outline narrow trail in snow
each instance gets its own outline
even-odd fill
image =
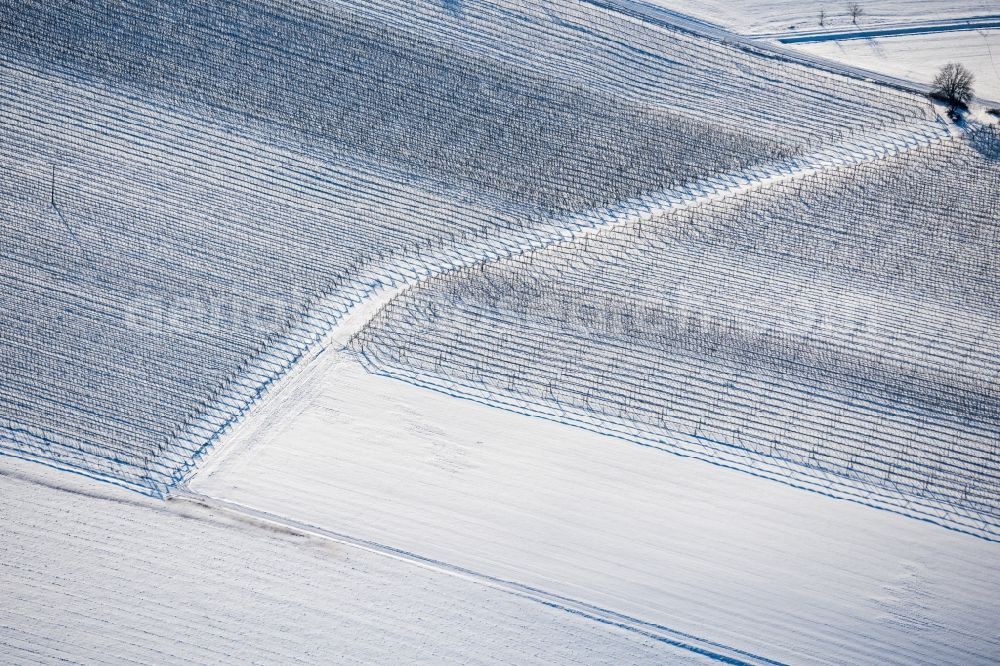
[[[734,196],[781,182],[791,181],[826,172],[831,172],[889,158],[945,140],[952,136],[950,128],[942,119],[935,122],[921,121],[908,123],[856,139],[849,139],[803,156],[732,174],[722,174],[662,193],[633,199],[612,207],[589,212],[528,230],[516,236],[478,243],[467,248],[455,248],[443,254],[432,254],[403,259],[399,264],[381,269],[368,279],[360,278],[360,293],[366,294],[344,313],[330,339],[344,344],[367,324],[380,308],[401,291],[443,274],[539,251],[558,243],[569,242],[639,221],[652,222],[675,211]],[[377,285],[374,291],[366,291],[373,284]]]

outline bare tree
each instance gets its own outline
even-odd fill
[[[974,94],[973,89],[974,75],[965,67],[958,63],[948,63],[939,71],[932,84],[932,96],[948,103],[952,111],[958,108],[966,108],[973,98]]]
[[[863,15],[863,10],[860,4],[855,1],[848,6],[848,10],[852,20],[853,25],[857,25],[859,18]]]

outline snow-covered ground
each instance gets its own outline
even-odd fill
[[[469,580],[380,555],[183,503],[153,501],[99,482],[0,455],[0,662],[6,664],[69,663],[191,663],[356,664],[395,663],[679,664],[687,666],[708,662],[703,657],[642,635],[556,609]]]
[[[935,397],[957,381],[960,407],[994,414],[992,258],[964,251],[962,233],[993,248],[996,180],[972,179],[991,204],[963,209],[963,225],[912,216],[922,200],[861,197],[861,179],[837,197],[863,206],[830,215],[879,228],[856,245],[812,205],[799,181],[874,165],[915,150],[939,151],[959,134],[906,85],[883,86],[844,66],[809,67],[813,55],[925,82],[924,69],[895,73],[890,66],[934,63],[940,52],[977,68],[984,98],[996,41],[953,48],[978,32],[801,47],[799,63],[775,36],[816,32],[821,7],[830,31],[853,28],[844,4],[709,0],[696,6],[662,0],[680,26],[621,8],[634,0],[416,0],[211,3],[94,2],[65,5],[23,0],[1,4],[0,19],[0,164],[12,177],[0,179],[0,574],[0,662],[614,663],[992,663],[1000,659],[1000,544],[902,516],[916,501],[874,509],[871,489],[854,503],[729,467],[732,458],[695,460],[576,427],[515,412],[529,404],[468,392],[483,404],[366,372],[343,348],[383,305],[430,277],[518,257],[542,263],[540,248],[590,241],[626,222],[662,225],[667,212],[711,202],[743,233],[747,200],[786,183],[792,204],[762,215],[786,265],[803,249],[779,235],[812,224],[824,243],[848,247],[842,273],[774,271],[737,245],[725,262],[674,249],[659,264],[688,267],[681,301],[706,314],[719,302],[728,315],[756,304],[752,292],[793,293],[803,311],[818,293],[835,314],[868,298],[895,336],[946,319],[955,334],[928,338],[956,353],[983,388],[952,368],[917,387]],[[965,421],[949,442],[964,458],[933,445],[927,458],[966,471],[963,501],[996,491],[996,448],[969,446],[969,432],[993,445],[993,420]],[[1000,14],[993,1],[864,2],[860,28]],[[833,427],[807,410],[781,412],[783,393],[764,389],[772,403],[752,403],[727,383],[738,408],[774,431],[799,422],[829,443]],[[872,436],[892,411],[857,427],[854,404],[834,412],[877,464],[905,461],[909,442]],[[459,329],[446,362],[480,371],[483,322]],[[874,363],[840,363],[809,329],[807,350],[851,379]],[[738,330],[731,347],[768,365],[805,366],[802,355],[759,354]],[[901,293],[836,289],[869,270],[895,282]],[[967,266],[977,300],[962,310],[927,293],[959,293]],[[732,304],[711,294],[744,269],[754,276]],[[530,340],[572,361],[573,336],[557,326],[558,337]],[[915,44],[872,65],[850,49]],[[169,500],[160,501],[13,457],[85,473]],[[932,279],[910,284],[908,267],[929,257]],[[512,362],[561,378],[516,348]],[[410,366],[402,377],[426,385],[429,369]],[[928,251],[910,237],[942,229]],[[908,366],[873,345],[885,367]],[[614,247],[622,258],[644,252],[634,243]],[[934,205],[954,202],[933,180]],[[690,391],[687,402],[721,412]],[[900,227],[879,223],[884,206]]]
[[[795,48],[806,53],[922,83],[930,83],[943,64],[951,62],[963,63],[975,76],[975,90],[978,97],[1000,102],[1000,30],[980,30],[946,33],[796,44]]]
[[[547,421],[502,411],[363,372],[353,359],[330,348],[267,398],[191,483],[192,491],[410,553],[422,558],[526,586],[766,658],[795,663],[989,663],[1000,651],[1000,545],[906,518]]]
[[[741,34],[766,34],[799,31],[812,31],[821,29],[854,28],[850,14],[848,0],[833,2],[826,0],[732,0],[645,0],[650,3],[708,22]],[[863,13],[857,24],[862,28],[910,22],[1000,15],[1000,7],[992,0],[860,0]],[[825,12],[824,26],[819,25],[820,12]]]
[[[914,83],[919,87],[928,85],[942,65],[949,62],[962,62],[977,76],[976,92],[981,99],[1000,102],[1000,4],[983,0],[968,0],[960,2],[887,0],[858,3],[862,12],[855,24],[851,16],[849,2],[831,3],[820,0],[793,2],[786,0],[754,0],[687,2],[673,0],[609,0],[617,6],[646,3],[676,13],[682,22],[685,16],[694,20],[695,30],[701,22],[748,37],[756,37],[763,43],[785,38],[818,37],[819,42],[787,44],[788,48],[809,56],[829,60],[852,69],[860,69]],[[948,31],[909,35],[863,37],[869,31],[927,29]],[[987,25],[989,29],[969,29],[970,24]],[[668,22],[672,19],[667,15],[661,18]]]
[[[214,3],[170,7],[138,2],[79,3],[19,2],[0,23],[0,168],[12,177],[0,179],[0,337],[0,447],[158,494],[174,483],[275,377],[281,375],[368,283],[403,265],[411,266],[433,249],[480,261],[484,245],[499,252],[546,223],[655,192],[664,194],[751,167],[787,164],[796,155],[934,120],[932,108],[918,97],[753,54],[718,41],[640,22],[592,5],[530,3],[463,0],[457,13],[435,1],[277,3],[266,12],[238,12]]]

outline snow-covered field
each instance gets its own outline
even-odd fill
[[[986,68],[976,32],[801,46],[777,43],[783,34],[807,37],[820,4],[777,1],[648,6],[633,0],[250,0],[207,2],[0,0],[0,663],[289,663],[991,663],[1000,660],[1000,133],[973,122],[960,128],[902,78],[923,77],[942,51]],[[899,27],[1000,13],[985,2],[865,3],[861,25]],[[869,63],[858,49],[891,43],[904,50]],[[829,8],[827,31],[846,30],[845,7]]]
[[[853,138],[934,125],[935,112],[917,97],[799,66],[755,57],[738,48],[640,22],[593,6],[463,2],[457,14],[436,3],[301,3],[276,0],[266,13],[241,12],[213,3],[165,8],[143,3],[14,3],[0,27],[0,163],[12,177],[0,181],[5,204],[0,279],[4,288],[0,328],[11,343],[0,349],[4,382],[0,386],[0,446],[156,494],[170,487],[358,298],[397,275],[425,269],[428,255],[468,264],[516,250],[541,227],[550,240],[582,214],[595,218],[638,197],[686,191],[695,182],[754,169],[794,169],[796,156]]]
[[[901,78],[929,84],[943,64],[956,61],[966,66],[975,75],[975,93],[981,98],[997,102],[996,106],[1000,109],[1000,29],[854,40],[821,42],[795,45],[795,48],[806,53],[884,73]]]
[[[849,10],[850,1],[807,0],[647,0],[652,4],[706,21],[741,34],[769,34],[828,29],[855,29]],[[860,0],[859,4],[863,12],[859,20],[860,28],[909,23],[988,16],[1000,16],[1000,9],[994,0]],[[820,12],[825,12],[825,26],[819,26]]]
[[[884,663],[987,664],[1000,653],[1000,545],[887,512],[780,485],[767,480],[578,429],[422,389],[397,380],[367,374],[351,357],[330,349],[308,365],[241,425],[224,448],[190,484],[195,492],[327,530],[391,547],[420,557],[623,614],[629,618],[785,663]]]
[[[1000,103],[1000,5],[986,0],[972,0],[959,2],[886,0],[856,3],[862,10],[856,22],[850,13],[851,2],[831,3],[824,1],[755,0],[688,2],[676,0],[650,0],[650,4],[708,24],[706,30],[721,29],[768,42],[786,39],[815,39],[815,42],[787,44],[786,48],[808,56],[910,82],[920,89],[929,85],[942,65],[951,62],[961,62],[977,77],[976,92],[981,99]],[[879,31],[930,31],[921,34],[878,36]],[[609,0],[617,6],[629,6],[633,0]],[[975,25],[989,26],[975,30]]]
[[[554,664],[696,664],[709,662],[696,653],[460,577],[378,554],[189,503],[152,501],[130,492],[37,465],[0,457],[0,660],[5,664],[77,663],[98,664],[266,663],[339,664],[475,664],[479,663]]]
[[[1000,425],[996,387],[1000,374],[997,264],[1000,174],[997,161],[979,153],[998,148],[998,133],[981,129],[982,147],[964,137],[940,137],[895,156],[802,172],[783,180],[747,185],[719,197],[703,197],[686,206],[668,207],[599,232],[520,256],[428,280],[389,303],[351,343],[370,369],[412,381],[502,404],[785,481],[884,506],[992,538],[1000,538],[1000,451],[996,438]],[[963,174],[943,181],[941,173]]]

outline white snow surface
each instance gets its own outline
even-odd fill
[[[820,30],[819,17],[821,10],[826,12],[825,29],[854,28],[848,9],[850,1],[830,2],[826,0],[699,0],[695,2],[688,0],[644,0],[649,3],[714,24],[738,33],[747,35]],[[858,23],[860,29],[892,24],[975,17],[1000,14],[1000,10],[994,0],[861,0],[863,14]]]
[[[95,481],[0,455],[0,663],[15,664],[71,662],[86,664],[146,663],[465,664],[488,663],[549,664],[701,664],[707,659],[655,640],[470,581],[396,559],[183,502],[156,501]]]
[[[850,34],[889,29],[911,29],[932,26],[955,25],[954,31],[787,44],[781,48],[832,63],[834,69],[889,77],[893,80],[913,83],[919,90],[929,85],[941,66],[949,62],[961,62],[976,75],[976,94],[982,100],[1000,103],[1000,28],[969,30],[967,23],[984,23],[992,27],[1000,17],[1000,4],[987,0],[963,0],[955,3],[938,0],[876,0],[859,3],[862,13],[855,24],[850,14],[850,2],[836,3],[813,0],[794,2],[790,0],[705,0],[697,2],[678,0],[637,0],[636,4],[657,6],[675,14],[677,20],[691,19],[697,31],[700,22],[753,39],[761,44],[777,44],[776,38],[800,35]],[[825,12],[822,26],[819,21],[821,11]],[[611,0],[625,4],[630,0]]]
[[[416,555],[581,602],[778,661],[794,663],[990,663],[1000,657],[1000,545],[895,514],[809,492],[548,421],[492,408],[364,372],[351,357],[331,347],[297,370],[243,421],[189,484],[193,492]]]
[[[922,83],[930,83],[943,65],[950,62],[957,62],[966,66],[975,76],[974,86],[977,97],[1000,102],[1000,30],[980,30],[974,31],[931,34],[796,44],[794,48],[812,55]]]

